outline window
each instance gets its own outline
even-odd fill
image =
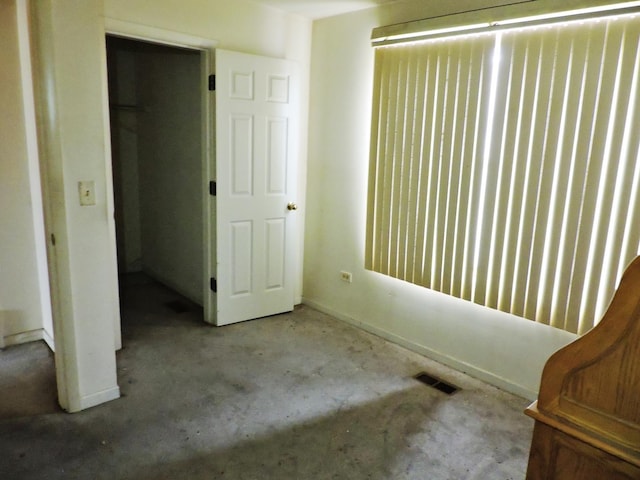
[[[369,269],[483,305],[577,333],[587,332],[603,314],[625,267],[640,251],[640,103],[637,90],[640,70],[640,17],[628,15],[591,19],[377,47],[375,53],[374,92],[365,266]]]

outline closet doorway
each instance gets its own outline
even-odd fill
[[[201,75],[205,52],[106,35],[114,202],[119,276],[122,288],[126,282],[150,278],[161,283],[198,305],[203,306],[203,267],[204,263],[203,232],[203,165],[202,88]]]

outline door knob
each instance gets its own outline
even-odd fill
[[[289,204],[288,202],[287,209],[290,211],[294,211],[298,209],[297,203],[291,202]]]

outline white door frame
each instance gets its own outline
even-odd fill
[[[202,88],[201,105],[202,117],[201,124],[203,144],[202,149],[202,172],[203,190],[208,193],[208,182],[215,177],[214,162],[213,133],[214,95],[208,94],[208,77],[214,67],[215,49],[218,45],[217,41],[173,31],[148,26],[105,17],[105,35],[109,35],[200,51],[204,57],[201,63],[201,76]],[[210,299],[209,288],[208,265],[216,265],[215,252],[211,247],[210,235],[215,231],[214,213],[208,195],[203,195],[202,199],[203,213],[203,268],[202,274],[204,318],[212,318],[212,313],[213,306]],[[111,154],[109,149],[107,165],[107,197],[112,203],[114,196],[112,174]],[[120,318],[118,317],[114,326],[116,334],[116,343],[121,345]],[[109,122],[105,122],[105,138],[110,139],[110,127]],[[114,239],[112,243],[115,247],[115,222],[111,222],[114,232]],[[109,206],[113,211],[113,203]],[[113,259],[117,258],[114,251]]]

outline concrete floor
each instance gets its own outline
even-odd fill
[[[524,479],[533,423],[521,412],[530,403],[303,306],[287,314],[220,328],[211,327],[201,322],[202,310],[158,284],[138,279],[123,292],[123,350],[118,353],[118,376],[123,398],[77,414],[62,413],[53,406],[53,360],[43,342],[12,347],[0,352],[0,479],[117,479],[146,480],[169,479],[452,479]],[[412,375],[425,370],[462,388],[451,397],[416,381]]]

